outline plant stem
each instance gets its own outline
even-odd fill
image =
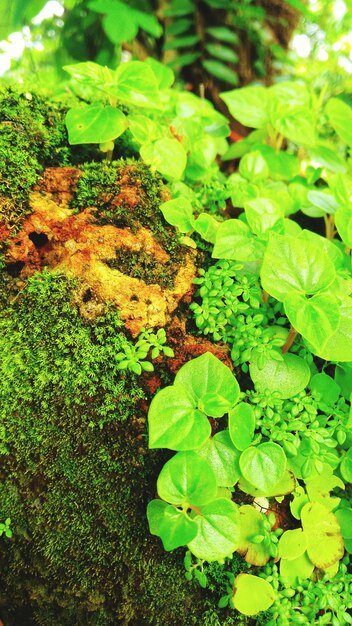
[[[335,229],[334,216],[332,215],[326,215],[324,217],[326,233],[326,238],[331,241],[334,237],[335,233]]]
[[[269,296],[268,292],[267,292],[264,290],[262,290],[262,301],[265,303],[269,302],[268,301]]]
[[[281,349],[282,353],[284,353],[288,352],[294,341],[294,340],[298,333],[297,332],[293,327],[291,327],[285,343],[282,347]]]

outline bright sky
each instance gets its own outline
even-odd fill
[[[30,41],[30,31],[28,27],[19,32],[11,33],[6,41],[0,41],[0,75],[2,75],[10,68],[12,59],[20,58],[26,45],[33,45]],[[63,14],[64,10],[63,6],[56,0],[49,0],[38,15],[32,20],[34,24],[40,24],[43,20],[53,16],[60,16]]]

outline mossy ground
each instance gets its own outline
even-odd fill
[[[0,521],[11,516],[13,539],[0,538],[3,568],[0,577],[0,615],[6,626],[197,626],[233,626],[247,623],[245,618],[217,608],[217,583],[206,591],[184,579],[183,550],[165,553],[159,540],[149,534],[146,518],[146,503],[155,496],[156,478],[165,460],[165,451],[148,451],[145,413],[141,410],[144,393],[139,377],[118,370],[115,357],[126,335],[117,310],[107,303],[101,314],[91,322],[80,317],[77,295],[81,288],[78,281],[61,271],[50,272],[47,268],[25,281],[0,264],[0,415]],[[8,173],[0,179],[3,212],[0,218],[12,231],[20,228],[23,218],[29,210],[29,193],[45,166],[61,166],[86,162],[89,151],[74,151],[68,146],[63,121],[65,108],[48,104],[37,96],[6,92],[0,103],[0,167]],[[157,208],[163,196],[163,183],[147,167],[131,161],[119,161],[117,166],[100,163],[85,167],[76,198],[78,208],[94,203],[100,223],[114,223],[121,219],[125,227],[133,229],[141,225],[150,228],[165,246],[172,259],[177,257],[178,245],[172,228],[167,227]],[[115,205],[113,200],[124,188],[126,194]],[[137,188],[139,199],[133,205],[133,192]],[[105,202],[101,195],[112,192],[112,196]]]
[[[156,477],[164,460],[164,453],[147,451],[145,418],[138,405],[143,394],[137,377],[119,372],[114,356],[119,350],[124,334],[117,312],[107,306],[105,313],[93,323],[82,322],[75,304],[76,282],[62,274],[45,271],[32,277],[23,291],[2,311],[0,348],[2,353],[0,385],[1,415],[3,425],[0,518],[11,517],[14,535],[12,540],[1,538],[2,557],[6,565],[0,578],[0,605],[7,626],[29,625],[52,626],[135,626],[196,625],[241,624],[233,615],[218,617],[215,594],[203,590],[184,579],[183,550],[173,554],[164,553],[158,540],[149,535],[145,514],[146,504],[154,495]]]

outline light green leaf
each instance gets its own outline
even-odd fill
[[[282,559],[280,563],[280,575],[283,580],[294,586],[297,585],[297,578],[306,579],[310,577],[313,572],[314,568],[313,564],[310,560],[306,552],[295,559],[291,560],[286,559]]]
[[[280,227],[282,233],[284,230],[284,212],[278,203],[268,198],[258,198],[245,202],[245,211],[248,223],[253,232],[261,238],[265,237],[269,230],[273,229],[277,232]]]
[[[180,197],[161,203],[160,208],[166,221],[172,225],[177,227],[182,233],[186,233],[192,230],[193,222],[193,209],[191,204],[188,199],[181,196]]]
[[[268,166],[270,174],[270,178],[274,180],[290,180],[299,174],[300,166],[299,160],[296,156],[285,151],[277,151],[270,146],[264,144],[257,147],[264,158]]]
[[[230,30],[230,28],[222,26],[216,26],[214,27],[210,27],[206,28],[206,32],[216,39],[229,43],[235,44],[235,45],[239,43],[239,39],[238,35],[234,31]]]
[[[239,58],[237,54],[232,48],[222,45],[218,43],[209,43],[205,45],[205,48],[210,55],[223,61],[231,63],[237,63],[238,59]]]
[[[282,360],[278,361],[270,358],[266,359],[263,367],[259,368],[255,360],[250,366],[250,375],[258,391],[263,391],[268,390],[271,392],[277,392],[278,396],[284,399],[292,397],[304,389],[308,384],[311,376],[310,369],[306,361],[296,355],[289,353],[282,354]]]
[[[160,134],[160,129],[155,121],[145,115],[129,115],[128,118],[129,130],[132,134],[134,138],[138,143],[142,144],[147,142],[152,141],[158,138]]]
[[[207,461],[203,459],[193,452],[188,451],[186,452],[179,452],[174,456],[165,464],[160,473],[157,482],[157,487],[158,495],[165,501],[175,505],[192,506],[199,507],[213,501],[217,493],[217,483],[215,475]]]
[[[323,145],[317,145],[309,150],[312,159],[322,166],[334,172],[346,172],[347,167],[344,160],[336,151],[329,148]]]
[[[160,448],[164,447],[175,450],[190,450],[195,449],[205,443],[211,432],[211,428],[208,420],[204,414],[196,408],[196,403],[188,391],[181,385],[169,386],[159,391],[153,399],[150,406],[148,414],[149,432],[149,448]]]
[[[306,552],[307,546],[307,539],[301,528],[297,528],[299,529],[285,531],[281,537],[278,544],[278,554],[279,558],[291,560],[296,559],[301,556]]]
[[[147,511],[147,517],[151,534],[161,537],[165,551],[169,551],[185,545],[195,537],[197,533],[197,524],[186,514],[174,507],[161,500],[153,500],[148,504]]]
[[[242,491],[254,497],[273,497],[286,495],[294,490],[296,486],[296,481],[292,472],[286,470],[283,476],[277,483],[272,485],[270,489],[266,489],[265,492],[255,487],[241,476],[238,485],[241,490]]]
[[[331,293],[318,293],[309,298],[302,294],[296,292],[288,293],[283,302],[286,315],[294,328],[313,346],[314,351],[323,349],[329,339],[337,329],[340,319],[340,301]]]
[[[331,124],[338,135],[343,142],[352,147],[352,110],[350,106],[338,98],[331,98],[327,103],[325,110]]]
[[[329,567],[343,556],[344,552],[344,545],[340,530],[340,528],[337,517],[320,503],[314,502],[309,502],[302,508],[301,515],[302,526],[307,538],[307,552],[310,559],[315,566],[323,570]]]
[[[218,229],[220,225],[220,222],[210,215],[206,213],[201,213],[193,224],[194,230],[199,233],[204,240],[208,242],[214,243],[216,239],[216,234]]]
[[[347,362],[351,361],[352,347],[352,298],[345,297],[342,301],[340,308],[340,321],[337,329],[320,350],[316,349],[316,354],[325,360]]]
[[[235,578],[233,603],[235,608],[242,613],[249,616],[255,615],[270,608],[275,601],[276,595],[274,590],[270,583],[262,578],[246,573],[241,573]]]
[[[228,67],[223,63],[219,61],[211,59],[207,59],[202,62],[203,68],[210,74],[223,81],[232,85],[237,85],[238,81],[238,76],[236,72]]]
[[[243,451],[239,460],[241,472],[244,478],[255,487],[264,492],[268,490],[282,479],[285,472],[287,461],[284,451],[277,443],[268,442],[256,446],[252,446]]]
[[[241,402],[233,408],[229,413],[229,433],[233,443],[238,450],[242,451],[251,445],[253,439],[256,422],[254,411],[251,405],[247,403]]]
[[[316,142],[315,125],[315,120],[313,115],[307,110],[299,110],[291,113],[287,113],[281,117],[275,117],[272,119],[272,123],[275,129],[288,139],[299,145],[308,146],[314,146]]]
[[[267,111],[268,93],[264,87],[245,87],[227,92],[220,94],[221,99],[226,103],[232,116],[245,126],[256,128],[262,128],[266,126],[269,120]]]
[[[97,143],[99,144],[107,142],[117,138],[126,130],[128,124],[126,116],[118,109],[108,105],[104,106],[101,102],[94,104],[89,104],[82,107],[70,109],[66,114],[65,121],[68,130],[69,138],[70,145],[82,144]]]
[[[184,148],[178,140],[170,138],[162,138],[153,143],[144,144],[141,148],[140,152],[141,156],[146,163],[154,168],[167,178],[179,180],[181,178],[187,163],[187,156]]]
[[[221,223],[217,231],[215,243],[212,255],[213,258],[217,258],[230,259],[242,261],[255,261],[259,260],[264,249],[253,235],[250,229],[245,223],[238,219],[230,219]]]
[[[232,487],[238,480],[240,476],[239,463],[238,465],[240,453],[233,445],[227,430],[218,433],[207,441],[201,448],[197,450],[197,454],[208,461],[216,476],[218,485],[222,487]]]
[[[234,502],[228,499],[223,498],[219,498],[201,508],[201,515],[197,515],[194,519],[198,526],[198,531],[196,537],[188,545],[189,550],[198,558],[203,559],[209,562],[220,560],[231,556],[237,547],[239,538],[240,526],[238,509]]]
[[[352,539],[352,508],[347,508],[345,509],[338,509],[335,513],[339,523],[341,531],[342,537],[348,539]]]
[[[212,417],[220,417],[234,406],[238,400],[240,391],[238,383],[231,370],[212,354],[208,352],[184,364],[177,374],[175,380],[175,385],[181,385],[186,389],[193,401],[199,408]],[[206,410],[210,407],[206,405],[212,405],[211,413]]]
[[[120,103],[131,105],[135,105],[139,107],[157,108],[161,105],[157,80],[151,67],[146,63],[139,61],[131,61],[129,62],[120,64],[115,73],[116,77],[115,92]]]
[[[245,561],[256,566],[263,566],[269,561],[270,555],[269,550],[264,542],[258,543],[252,543],[252,538],[261,534],[264,538],[265,532],[262,514],[251,505],[242,505],[239,509],[241,525],[240,526],[240,533],[239,544],[237,548],[237,552],[244,557]]]
[[[174,82],[175,78],[174,72],[169,67],[153,58],[154,57],[148,57],[145,61],[151,68],[157,80],[158,85],[159,89],[167,89],[171,87]]]
[[[255,183],[259,181],[264,180],[269,177],[269,168],[265,159],[259,150],[255,150],[245,154],[241,159],[239,167],[239,171],[240,175],[249,181]]]
[[[347,483],[352,483],[352,448],[350,448],[347,453],[343,456],[340,466],[340,471],[343,478]]]
[[[345,206],[338,209],[335,215],[335,222],[339,235],[347,247],[352,248],[352,208]]]
[[[320,191],[314,190],[310,190],[308,193],[308,199],[313,205],[313,206],[317,207],[322,210],[324,214],[334,214],[339,207],[339,203],[338,203],[333,195],[327,192]]]
[[[309,247],[301,237],[294,238],[288,235],[269,234],[269,243],[266,250],[261,271],[262,287],[271,295],[280,301],[284,300],[289,293],[296,290],[308,294],[313,294],[328,287],[334,280],[336,276],[334,265],[328,256],[318,245],[311,242]]]

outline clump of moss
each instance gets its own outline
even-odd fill
[[[149,228],[153,233],[157,242],[168,252],[170,257],[169,261],[161,265],[148,255],[141,252],[117,252],[117,257],[108,262],[109,266],[118,269],[128,275],[142,279],[149,284],[157,283],[166,288],[172,287],[179,263],[184,251],[177,241],[174,230],[166,222],[159,208],[165,197],[166,190],[161,178],[158,174],[152,172],[150,167],[133,159],[121,160],[111,162],[87,163],[82,167],[83,173],[78,181],[75,197],[72,202],[72,206],[76,208],[95,207],[95,216],[100,224],[112,224],[119,228],[130,228],[132,232],[136,232],[141,227]]]
[[[5,433],[0,479],[0,519],[12,518],[13,539],[0,538],[2,558],[5,564],[0,579],[0,613],[7,626],[128,626],[217,626],[214,615],[219,612],[219,622],[231,626],[239,621],[222,622],[222,611],[215,609],[216,597],[184,579],[183,550],[165,554],[158,539],[150,536],[145,515],[147,502],[155,495],[155,482],[166,453],[147,450],[145,419],[138,407],[143,395],[136,376],[118,371],[115,356],[126,338],[116,310],[107,306],[105,312],[93,322],[82,322],[75,304],[76,282],[62,274],[45,271],[29,279],[26,288],[0,313],[0,411]]]
[[[6,197],[0,201],[0,222],[4,222],[13,231],[18,229],[24,216],[30,212],[28,201],[30,191],[37,181],[45,167],[64,166],[77,163],[86,154],[85,150],[69,147],[64,119],[67,108],[62,105],[48,102],[45,98],[29,92],[23,93],[9,87],[0,94],[0,196]],[[6,202],[6,198],[10,199],[11,206]]]

